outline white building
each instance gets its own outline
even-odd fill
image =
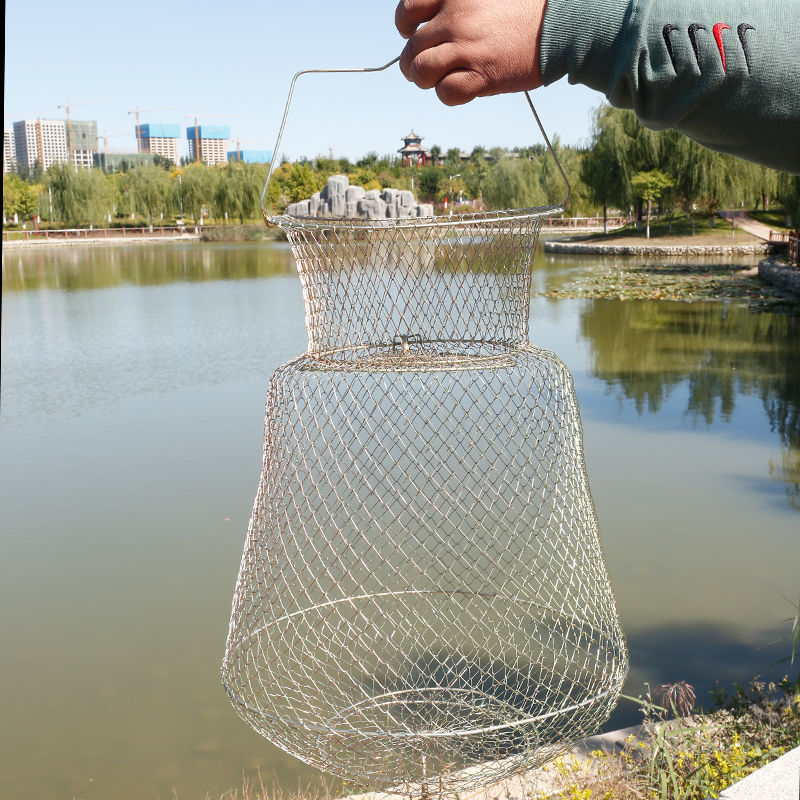
[[[158,154],[170,160],[176,165],[180,163],[180,125],[159,124],[142,124],[137,127],[137,140],[140,153]]]
[[[78,121],[74,120],[69,123],[69,136],[67,129],[67,122],[63,120],[30,119],[14,122],[13,126],[17,168],[32,170],[38,162],[45,171],[54,163],[62,163],[72,161],[76,167],[89,168],[94,167],[94,160],[97,149],[97,124],[93,121]]]
[[[230,137],[230,128],[226,126],[218,126],[199,125],[187,127],[186,131],[191,161],[202,161],[209,165],[223,164],[227,162],[227,142]]]
[[[16,150],[13,130],[4,130],[4,143],[3,172],[4,174],[16,171]]]
[[[69,158],[67,142],[66,124],[64,120],[29,119],[13,122],[17,169],[24,169],[33,170],[38,160],[43,170],[47,170],[55,162],[67,162]]]

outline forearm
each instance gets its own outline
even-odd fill
[[[709,0],[705,3],[685,0],[548,0],[540,42],[541,77],[546,85],[566,75],[571,83],[581,83],[603,92],[614,106],[633,109],[644,124],[654,129],[675,128],[713,149],[751,159],[785,170],[800,172],[800,49],[799,38],[800,0]]]

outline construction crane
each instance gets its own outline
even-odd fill
[[[129,135],[125,133],[120,133],[108,135],[106,130],[104,130],[103,135],[103,143],[104,147],[103,151],[107,156],[108,152],[108,138],[114,138]]]
[[[67,135],[68,157],[69,161],[73,163],[72,133],[71,124],[71,108],[74,106],[80,106],[105,102],[104,100],[98,101],[87,101],[76,103],[71,105],[69,99],[67,99],[66,103],[57,106],[59,109],[64,108],[66,112],[67,120]]]
[[[137,152],[141,153],[142,151],[140,127],[140,114],[166,110],[173,110],[175,107],[163,107],[147,109],[141,109],[137,106],[135,110],[126,112],[130,115],[134,113],[136,122]]]
[[[184,115],[185,118],[194,120],[195,140],[195,162],[198,163],[201,161],[201,147],[199,135],[198,113],[193,114],[188,114]]]
[[[247,143],[252,143],[248,140],[235,139],[236,145],[236,151],[237,161],[240,162],[242,161],[242,155],[241,144],[242,142]]]
[[[194,123],[195,143],[195,157],[194,161],[198,163],[202,160],[202,153],[201,140],[199,136],[199,130],[200,126],[199,121],[199,117],[203,117],[207,119],[213,119],[218,117],[201,114],[196,112],[192,114],[186,114],[183,116],[187,119],[193,119]],[[241,115],[226,115],[226,119],[236,118]]]

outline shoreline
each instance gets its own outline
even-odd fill
[[[108,245],[115,246],[119,245],[165,243],[195,241],[201,240],[202,234],[187,233],[179,235],[147,235],[103,237],[65,238],[61,239],[51,238],[27,239],[3,241],[3,250],[39,249],[45,247],[56,247],[97,246]]]
[[[709,244],[618,244],[599,242],[579,242],[548,239],[543,242],[543,248],[545,253],[577,255],[647,256],[646,255],[679,257],[689,255],[699,256],[706,255],[767,255],[776,249],[775,245],[768,242],[759,242],[744,244]]]

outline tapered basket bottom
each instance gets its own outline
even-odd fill
[[[284,750],[355,785],[373,788],[400,788],[417,793],[476,789],[550,760],[576,740],[596,731],[616,703],[625,671],[619,659],[614,631],[603,633],[584,620],[514,598],[464,592],[429,591],[365,596],[328,603],[268,624],[236,643],[230,664],[240,669],[225,676],[226,686],[240,714],[259,732]],[[322,639],[328,641],[337,661],[314,669],[302,659],[303,648]],[[427,634],[411,638],[401,620],[411,620]],[[371,636],[356,639],[351,633],[355,626],[374,629]],[[285,667],[265,664],[267,653],[284,660]],[[348,637],[349,651],[339,651],[334,644]]]

